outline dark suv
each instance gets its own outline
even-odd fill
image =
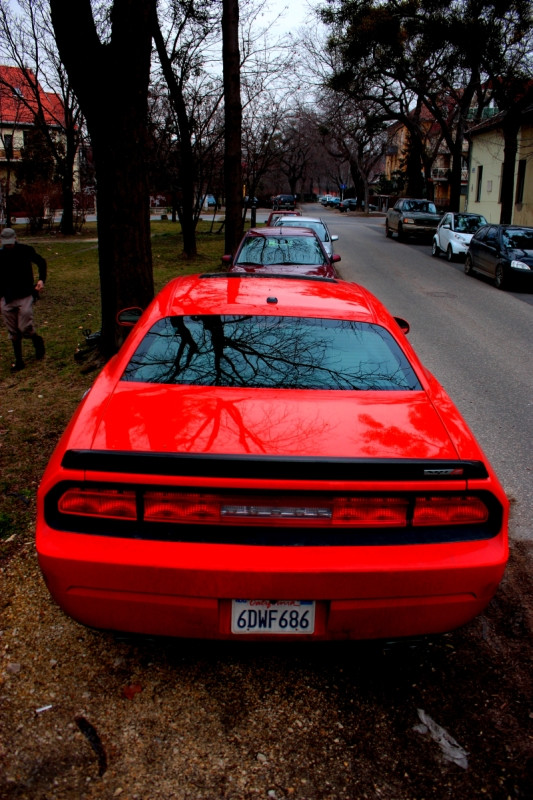
[[[400,198],[393,207],[388,210],[385,223],[386,236],[391,238],[395,232],[399,241],[404,240],[409,237],[426,238],[430,239],[435,233],[442,215],[438,213],[434,203],[425,199]]]
[[[281,194],[273,197],[273,210],[295,210],[295,197],[290,194]]]

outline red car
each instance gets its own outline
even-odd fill
[[[231,272],[268,273],[281,275],[292,274],[317,276],[327,278],[338,278],[339,275],[334,265],[341,260],[340,254],[329,255],[316,232],[306,227],[271,227],[251,228],[245,234],[234,257],[230,255],[223,255],[222,262]]]
[[[264,275],[210,273],[174,279],[141,316],[119,353],[107,364],[76,412],[49,463],[39,488],[36,542],[39,562],[51,595],[70,616],[91,627],[149,634],[220,639],[321,640],[388,638],[448,631],[479,615],[496,591],[507,560],[508,503],[504,491],[467,425],[437,380],[422,366],[405,335],[407,324],[392,317],[376,298],[359,285],[343,281]]]

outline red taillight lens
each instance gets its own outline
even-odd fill
[[[136,503],[136,495],[134,491],[124,491],[112,489],[89,489],[73,488],[68,490],[59,498],[58,508],[61,513],[80,516],[99,517],[115,519],[136,520],[137,516]]]
[[[352,526],[377,527],[402,527],[407,525],[407,516],[408,502],[406,498],[398,497],[344,497],[335,500],[333,511],[333,524],[346,524]]]
[[[143,489],[88,488],[71,487],[58,500],[58,510],[61,514],[85,517],[157,523],[337,528],[404,528],[410,525],[420,527],[482,524],[489,520],[489,509],[480,497],[455,495],[415,496],[346,496],[336,497],[320,495],[287,496],[259,495],[220,495],[197,492],[178,492]]]
[[[431,496],[416,499],[413,517],[413,526],[430,526],[453,525],[476,524],[486,522],[489,517],[489,510],[480,498],[473,496],[462,497],[458,496]]]
[[[214,496],[189,493],[182,494],[147,491],[144,496],[144,519],[149,522],[219,522],[221,499]]]
[[[144,520],[151,522],[186,522],[191,523],[214,522],[220,524],[245,524],[287,526],[370,527],[406,526],[408,501],[404,498],[386,497],[331,498],[293,497],[288,499],[256,497],[244,498],[240,496],[220,497],[213,495],[167,493],[147,491],[144,497]]]

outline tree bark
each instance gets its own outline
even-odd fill
[[[93,18],[90,0],[49,0],[58,49],[86,120],[94,154],[97,188],[98,227],[102,320],[101,351],[107,356],[115,352],[124,339],[124,330],[116,324],[116,312],[126,306],[147,306],[154,294],[150,235],[149,198],[146,167],[147,135],[147,105],[152,33],[151,24],[156,0],[115,0],[111,10],[111,31],[109,40],[104,43],[100,41]]]
[[[242,110],[240,90],[240,64],[238,31],[239,33],[239,0],[223,0],[222,30],[223,38],[223,73],[225,108],[225,152],[224,175],[226,202],[225,243],[225,253],[234,253],[242,237],[243,232],[242,201],[242,161],[241,146],[242,124]]]

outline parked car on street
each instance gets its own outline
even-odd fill
[[[273,203],[272,207],[274,211],[287,210],[294,210],[296,202],[294,195],[290,194],[279,194],[273,198]]]
[[[317,233],[308,227],[298,226],[250,228],[245,234],[234,257],[227,255],[222,256],[222,264],[232,272],[238,271],[250,273],[265,272],[284,274],[312,275],[332,278],[339,277],[335,264],[341,260],[340,255],[328,254]]]
[[[340,203],[341,202],[339,197],[330,197],[327,202],[325,206],[333,208],[338,208],[338,207]]]
[[[291,227],[304,227],[309,228],[317,234],[324,248],[331,258],[333,254],[333,242],[338,241],[338,235],[331,234],[327,225],[324,220],[320,218],[303,216],[293,217],[280,216],[275,220],[274,227],[281,227],[285,230]]]
[[[441,252],[446,254],[447,260],[451,262],[465,256],[472,236],[480,227],[487,224],[485,217],[479,214],[459,212],[447,212],[442,218],[433,237],[432,250],[432,255],[438,257]]]
[[[118,354],[107,363],[85,396],[49,462],[38,491],[36,543],[39,564],[51,595],[68,615],[91,628],[190,638],[278,641],[385,639],[449,631],[481,613],[497,589],[507,560],[508,500],[489,463],[447,393],[418,359],[406,336],[407,322],[394,318],[366,288],[343,280],[214,272],[174,278],[145,310],[127,309],[117,317],[123,325],[136,323]]]
[[[464,270],[467,275],[478,272],[493,278],[496,286],[501,289],[506,289],[515,284],[529,284],[533,290],[533,228],[514,225],[486,225],[478,230],[472,237],[465,260]]]
[[[388,209],[385,224],[386,237],[391,238],[396,232],[399,242],[409,237],[424,238],[430,238],[435,232],[442,215],[438,213],[434,203],[424,199],[400,198],[392,208]]]
[[[356,210],[358,206],[357,199],[355,198],[346,198],[339,202],[338,208],[341,213],[345,213],[349,211]]]

